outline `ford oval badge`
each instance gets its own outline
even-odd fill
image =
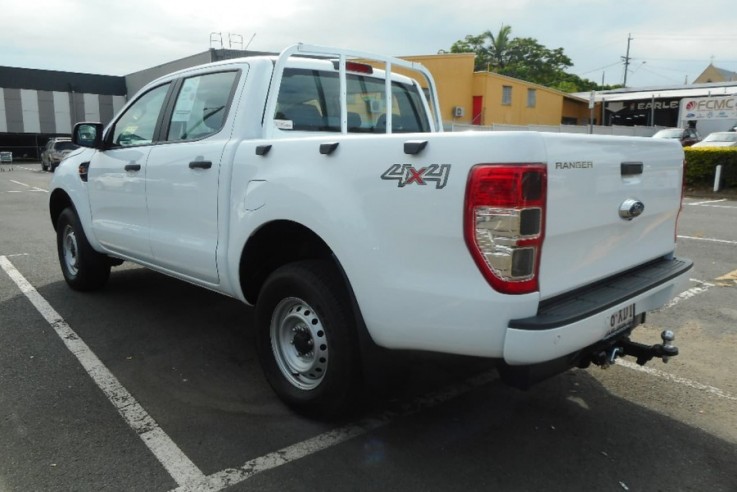
[[[645,208],[644,204],[640,201],[635,199],[627,199],[620,205],[619,212],[619,216],[623,219],[627,220],[631,220],[638,216],[642,214]]]

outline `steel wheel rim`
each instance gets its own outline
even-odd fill
[[[302,390],[311,390],[316,388],[323,382],[328,366],[328,346],[322,322],[310,305],[298,298],[286,298],[279,302],[273,313],[270,328],[271,345],[275,360],[280,371],[290,384]]]
[[[73,229],[70,225],[67,225],[64,230],[62,242],[62,248],[64,261],[68,271],[72,276],[76,276],[79,270],[78,263],[79,260],[78,255],[78,247],[76,235]]]

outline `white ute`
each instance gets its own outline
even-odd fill
[[[480,132],[444,133],[433,78],[421,65],[366,53],[299,44],[274,57],[240,58],[183,70],[151,82],[135,96],[105,129],[100,123],[77,123],[72,140],[84,148],[64,160],[54,174],[49,202],[62,272],[71,289],[102,289],[113,266],[127,260],[256,306],[258,353],[267,378],[280,398],[299,412],[321,417],[343,413],[361,388],[363,359],[378,347],[473,355],[497,360],[504,379],[521,387],[574,366],[607,365],[620,355],[635,356],[641,365],[655,356],[665,360],[678,354],[667,331],[661,344],[641,345],[628,337],[646,315],[679,293],[692,262],[674,256],[677,220],[681,206],[684,155],[679,143],[656,139],[527,132]],[[422,84],[396,72],[419,74]]]

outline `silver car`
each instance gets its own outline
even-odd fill
[[[70,138],[53,138],[48,141],[41,154],[41,166],[44,171],[49,170],[53,172],[59,164],[69,153],[78,148],[78,146],[72,143]]]

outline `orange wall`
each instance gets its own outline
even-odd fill
[[[575,118],[579,124],[586,124],[588,120],[588,103],[568,96],[559,91],[535,84],[490,72],[474,72],[474,54],[470,53],[456,54],[445,53],[437,55],[406,56],[402,59],[422,63],[432,74],[437,86],[443,120],[447,123],[471,123],[473,116],[473,96],[483,96],[483,112],[480,124],[484,125],[499,124],[529,125],[560,125],[563,117]],[[502,89],[504,85],[512,87],[512,102],[509,106],[502,104]],[[528,89],[534,89],[536,93],[536,103],[534,107],[528,107]],[[458,106],[462,107],[465,114],[461,117],[455,117],[453,109]],[[414,78],[418,76],[406,73]]]
[[[444,54],[420,56],[407,56],[402,58],[406,60],[420,63],[430,71],[436,84],[440,103],[442,117],[444,121],[452,121],[454,117],[453,108],[459,106],[464,108],[465,117],[454,119],[470,122],[471,114],[474,60],[475,55],[471,53],[453,54]],[[421,81],[421,85],[425,86],[424,81]]]

